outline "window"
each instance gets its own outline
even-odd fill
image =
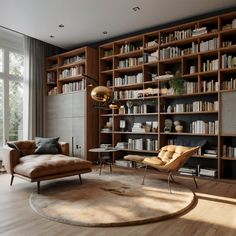
[[[3,49],[0,49],[0,72],[3,72]]]
[[[3,144],[3,130],[4,132],[3,127],[3,101],[4,103],[3,98],[3,81],[4,80],[0,79],[0,148]]]
[[[23,82],[24,64],[23,47],[23,37],[19,35],[16,37],[12,32],[8,33],[6,31],[2,32],[0,28],[0,33],[5,33],[4,38],[0,38],[0,148],[5,142],[6,139],[12,141],[22,139],[23,131]],[[6,34],[9,40],[3,40],[6,38]],[[9,43],[14,42],[12,45]]]

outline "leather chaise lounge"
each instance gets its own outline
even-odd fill
[[[17,141],[13,143],[16,145],[18,150],[6,146],[3,150],[3,163],[7,172],[12,175],[10,185],[12,185],[14,177],[16,176],[26,180],[30,182],[37,182],[37,188],[39,194],[40,192],[40,181],[70,176],[77,175],[79,176],[80,182],[82,185],[81,174],[84,173],[91,172],[91,162],[75,157],[69,157],[69,144],[64,142],[59,142],[58,145],[59,154],[34,154],[36,148],[36,144],[34,140],[28,141]],[[20,157],[19,150],[24,153],[24,157]]]

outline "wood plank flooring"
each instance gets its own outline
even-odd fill
[[[73,236],[77,235],[84,236],[104,236],[102,235],[123,236],[147,236],[157,235],[166,236],[177,235],[206,236],[236,236],[236,184],[198,179],[199,188],[196,191],[192,178],[176,177],[177,181],[193,189],[197,195],[198,201],[196,205],[192,210],[185,214],[176,218],[160,222],[135,226],[102,228],[73,226],[55,222],[46,219],[33,212],[29,205],[28,201],[30,193],[36,189],[36,185],[17,178],[14,179],[13,186],[9,186],[10,180],[10,175],[6,174],[0,174],[0,235],[15,236]],[[151,172],[147,175],[156,178],[166,179],[166,176]],[[125,174],[129,169],[113,168],[113,171],[121,171]],[[142,175],[143,170],[136,171],[137,175]],[[43,190],[43,185],[48,183],[42,182],[42,192]],[[79,183],[79,179],[73,177]],[[85,174],[82,178],[86,178]]]

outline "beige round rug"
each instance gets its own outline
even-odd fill
[[[40,215],[49,219],[68,224],[84,226],[115,226],[141,224],[151,222],[155,222],[173,217],[182,213],[191,207],[195,201],[195,196],[191,190],[181,185],[176,184],[172,184],[172,193],[170,193],[166,181],[155,179],[146,178],[145,185],[141,185],[142,176],[113,173],[112,174],[104,172],[99,177],[98,172],[91,173],[82,175],[83,182],[82,186],[76,177],[68,179],[55,181],[48,184],[46,183],[42,184],[41,194],[32,193],[30,197],[30,206]]]

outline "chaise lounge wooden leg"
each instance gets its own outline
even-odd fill
[[[38,181],[37,184],[37,193],[40,194],[40,181]]]
[[[81,174],[79,174],[80,184],[82,184],[82,181]]]
[[[14,179],[14,175],[12,173],[10,184],[11,187]]]

